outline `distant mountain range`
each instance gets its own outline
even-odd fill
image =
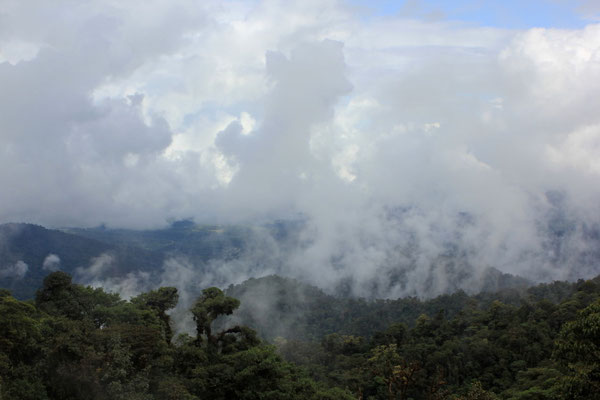
[[[31,298],[47,274],[53,270],[60,269],[74,276],[76,281],[82,270],[90,268],[98,257],[109,256],[111,261],[100,272],[106,277],[122,277],[132,271],[145,271],[158,283],[158,276],[166,258],[175,256],[183,257],[198,268],[199,274],[208,261],[216,259],[223,260],[236,259],[254,232],[250,227],[238,226],[220,226],[198,225],[188,221],[179,221],[164,229],[147,230],[109,229],[102,227],[84,229],[80,228],[48,229],[38,225],[19,223],[0,224],[0,287],[10,289],[15,297],[22,299]],[[277,225],[273,224],[266,227],[276,237],[283,234]]]
[[[88,268],[97,256],[109,255],[113,261],[102,273],[113,276],[122,276],[131,271],[141,268],[150,271],[161,267],[163,260],[163,255],[159,252],[150,250],[124,242],[99,240],[77,234],[42,227],[37,225],[12,223],[0,225],[0,286],[11,290],[15,297],[23,299],[32,297],[40,286],[44,277],[53,270],[59,269],[77,277],[77,268]]]
[[[103,227],[87,229],[77,228],[49,229],[36,225],[20,223],[0,224],[0,287],[10,289],[15,297],[25,299],[33,297],[36,289],[41,286],[43,278],[53,270],[60,269],[72,275],[76,281],[89,285],[92,276],[115,279],[122,278],[133,272],[144,272],[148,277],[148,285],[157,285],[161,283],[160,275],[163,271],[165,260],[174,257],[183,257],[197,275],[214,272],[223,262],[234,261],[245,262],[244,251],[253,246],[261,246],[260,238],[266,237],[281,248],[285,256],[285,249],[295,246],[295,236],[302,226],[300,221],[279,221],[257,227],[247,226],[227,226],[199,225],[189,221],[179,221],[164,229],[146,230],[110,229]],[[529,286],[530,281],[489,268],[483,278],[483,290],[494,291],[505,288]],[[250,276],[264,276],[267,269],[278,271],[278,267],[268,264],[282,260],[260,260],[254,260]],[[351,297],[352,293],[344,288],[343,281],[332,293],[340,297]],[[455,260],[449,258],[443,261],[451,267],[462,262],[459,258]],[[202,287],[192,289],[199,293]],[[378,293],[374,286],[373,297]],[[229,282],[218,282],[226,286]]]

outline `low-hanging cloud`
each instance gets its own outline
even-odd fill
[[[7,266],[0,268],[0,278],[7,278],[20,279],[24,278],[28,271],[29,267],[24,261],[20,260],[15,263],[15,264]]]
[[[54,254],[51,253],[46,256],[43,262],[42,267],[43,270],[52,271],[56,271],[60,269],[60,263],[61,261],[58,255]]]
[[[277,218],[302,220],[295,247],[275,242],[265,234],[237,259],[204,268],[207,281],[220,284],[257,274],[284,273],[326,286],[348,285],[356,295],[377,291],[388,296],[441,293],[458,287],[474,289],[488,267],[540,280],[584,278],[600,273],[594,257],[598,254],[600,123],[597,98],[600,93],[600,24],[591,24],[581,29],[535,29],[515,31],[466,25],[441,19],[422,21],[405,15],[364,18],[344,2],[328,1],[229,3],[225,8],[220,2],[158,1],[152,7],[96,2],[85,7],[59,1],[50,6],[30,7],[27,1],[10,3],[1,20],[10,22],[0,30],[0,87],[0,141],[0,184],[5,187],[0,220],[30,221],[53,226],[75,226],[154,227],[176,218],[227,223],[259,223]],[[90,282],[96,274],[93,267],[77,272]]]
[[[110,253],[103,253],[95,257],[92,257],[88,266],[80,266],[75,269],[74,279],[79,283],[93,287],[102,287],[105,291],[119,294],[124,299],[129,299],[142,292],[150,290],[153,284],[151,272],[145,271],[132,271],[122,274],[115,270],[116,257]]]

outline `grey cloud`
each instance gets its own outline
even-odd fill
[[[91,259],[89,267],[77,267],[75,274],[76,278],[81,281],[88,284],[101,277],[105,276],[109,269],[113,266],[114,262],[114,257],[110,254],[104,253],[100,255]]]
[[[139,182],[140,173],[145,175],[144,185],[151,185],[160,155],[171,142],[171,130],[163,119],[155,115],[142,115],[139,99],[111,99],[95,102],[91,95],[98,85],[131,73],[142,64],[160,55],[175,50],[181,43],[181,36],[189,27],[203,21],[203,9],[189,11],[177,5],[155,4],[156,8],[138,10],[99,4],[95,7],[78,7],[69,2],[58,2],[51,6],[28,7],[25,1],[10,6],[7,18],[14,23],[7,28],[12,34],[38,44],[41,48],[35,58],[12,65],[6,62],[0,64],[0,85],[4,88],[0,97],[2,128],[2,168],[11,172],[0,177],[3,187],[20,186],[36,175],[36,183],[27,185],[26,190],[11,190],[2,211],[2,219],[33,220],[49,225],[80,224],[87,225],[120,218],[119,211],[114,215],[115,210],[136,208],[136,201],[130,198],[128,191]],[[45,207],[40,206],[38,199],[44,199]],[[49,24],[44,18],[53,19]]]
[[[282,54],[272,52],[267,54],[267,75],[275,85],[264,101],[265,105],[264,118],[260,127],[247,135],[243,135],[239,124],[235,122],[217,136],[216,143],[220,150],[239,166],[239,170],[228,187],[226,202],[237,202],[231,208],[245,208],[254,213],[261,214],[269,210],[293,214],[295,199],[311,185],[306,181],[320,165],[310,152],[311,127],[331,118],[336,101],[343,95],[349,93],[351,87],[344,74],[345,67],[341,43],[328,41],[311,44],[301,44],[292,50],[289,59]],[[277,188],[277,196],[272,196],[273,188]],[[243,198],[243,204],[238,203]]]
[[[143,292],[151,289],[151,278],[150,273],[142,271],[128,272],[124,277],[106,277],[102,279],[96,279],[88,283],[94,287],[101,287],[106,291],[119,294],[121,298],[128,300],[133,297]]]
[[[576,30],[535,29],[519,32],[394,17],[364,22],[339,2],[270,2],[244,7],[234,2],[228,7],[183,2],[157,2],[152,8],[95,2],[96,7],[75,6],[67,2],[37,8],[14,2],[3,17],[0,44],[15,39],[40,45],[33,59],[0,63],[0,172],[3,195],[0,220],[31,221],[51,225],[154,227],[170,219],[194,217],[198,222],[256,223],[273,218],[298,218],[304,222],[297,248],[281,245],[265,234],[240,259],[208,265],[203,283],[220,284],[267,272],[297,276],[330,288],[343,283],[358,295],[375,290],[384,295],[432,295],[459,287],[477,290],[488,266],[542,280],[587,277],[600,272],[592,260],[597,251],[599,150],[600,124],[595,100],[600,90],[599,24]],[[173,270],[174,281],[195,269],[178,260],[183,268]],[[244,112],[257,121],[250,133],[241,126]],[[83,275],[93,280],[93,268],[80,270]]]
[[[74,278],[78,283],[95,287],[101,287],[108,292],[118,293],[124,299],[128,299],[140,293],[151,289],[153,283],[151,273],[146,271],[133,271],[123,275],[114,272],[115,258],[111,253],[103,253],[98,256],[91,259],[90,264],[86,267],[78,267],[75,271]],[[49,255],[46,260],[52,255]]]
[[[578,3],[578,10],[582,17],[589,20],[596,21],[600,20],[600,3],[594,0],[580,0]]]
[[[60,263],[61,261],[59,257],[55,254],[48,254],[45,258],[43,262],[42,267],[43,270],[52,271],[56,271],[60,269]]]
[[[0,269],[0,278],[7,278],[22,279],[27,273],[30,267],[26,263],[20,260],[13,265],[6,266]]]

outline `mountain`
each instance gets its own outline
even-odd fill
[[[110,229],[102,226],[95,228],[67,228],[56,230],[29,224],[0,224],[0,287],[9,288],[17,298],[30,298],[46,274],[55,269],[60,269],[73,275],[75,281],[85,284],[103,285],[108,290],[122,290],[124,278],[131,280],[126,297],[166,282],[170,285],[184,284],[191,297],[198,296],[203,286],[225,286],[232,282],[239,282],[241,277],[264,276],[267,272],[285,276],[296,276],[293,265],[288,265],[288,260],[298,256],[298,251],[305,245],[300,238],[303,227],[303,221],[280,221],[254,226],[232,225],[228,226],[198,225],[191,221],[176,221],[167,228],[151,230]],[[469,262],[462,252],[453,249],[434,259],[435,270],[443,270],[445,292],[450,293],[470,285],[466,283],[475,280],[476,286],[470,293],[478,290],[495,291],[505,288],[530,286],[529,281],[489,268],[475,278],[473,273],[477,268]],[[329,293],[344,298],[356,297],[355,287],[362,286],[364,296],[370,298],[389,297],[392,288],[409,284],[406,274],[417,267],[409,262],[405,264],[388,265],[377,273],[373,273],[357,282],[355,276],[340,276],[337,286],[325,288]],[[178,273],[165,270],[165,260],[183,260],[187,268],[185,282],[170,279]],[[433,272],[430,277],[431,285],[435,284]],[[423,297],[427,293],[414,293]],[[385,279],[380,279],[385,272]]]
[[[78,273],[88,268],[103,255],[111,260],[103,265],[101,271],[95,271],[106,275],[118,277],[123,276],[132,271],[143,270],[153,271],[160,268],[164,259],[161,253],[145,249],[125,243],[103,241],[83,236],[42,227],[37,225],[18,223],[0,224],[0,287],[10,289],[15,297],[22,299],[31,298],[41,284],[44,277],[53,270],[60,269],[76,277]]]
[[[125,244],[129,246],[159,253],[167,256],[172,255],[183,256],[187,258],[193,263],[199,264],[212,259],[225,259],[238,257],[248,237],[252,235],[252,227],[237,226],[200,225],[188,220],[174,222],[165,228],[150,230],[108,229],[102,226],[95,228],[65,228],[65,232],[115,245],[120,244]]]

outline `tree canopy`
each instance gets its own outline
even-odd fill
[[[204,289],[189,311],[196,324],[196,335],[174,334],[169,310],[176,306],[179,296],[176,288],[164,287],[140,294],[128,301],[111,292],[75,284],[67,273],[57,271],[47,276],[33,301],[18,301],[6,290],[0,290],[0,400],[90,400],[127,399],[141,400],[254,399],[382,399],[387,400],[600,399],[600,285],[597,279],[568,284],[540,285],[512,302],[502,293],[482,299],[461,294],[430,302],[409,299],[414,308],[406,309],[415,319],[409,325],[401,317],[378,330],[380,323],[369,329],[364,322],[386,317],[390,305],[405,307],[407,303],[356,300],[352,315],[364,335],[344,332],[349,325],[342,323],[337,331],[327,312],[310,314],[317,332],[329,332],[313,339],[298,340],[293,337],[277,337],[273,346],[261,340],[254,329],[245,325],[228,324],[223,318],[237,310],[241,302],[215,287]],[[415,310],[426,311],[415,316]]]

